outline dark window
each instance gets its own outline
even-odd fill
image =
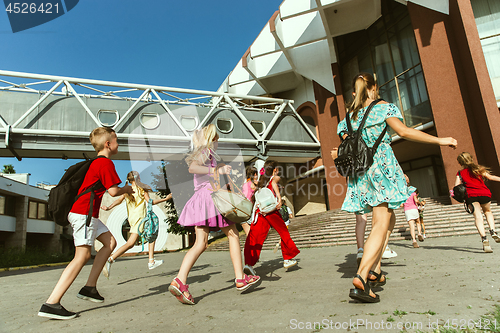
[[[0,215],[16,216],[15,215],[15,197],[6,195],[0,195]]]

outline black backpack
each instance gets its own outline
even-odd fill
[[[457,201],[464,204],[465,211],[471,214],[474,213],[474,209],[473,205],[469,205],[467,202],[468,196],[466,186],[466,184],[463,179],[461,175],[461,172],[459,170],[458,174],[462,183],[458,185],[453,188],[453,195],[452,197]]]
[[[105,158],[105,156],[97,156],[97,157],[77,163],[68,168],[59,182],[58,185],[50,190],[48,202],[48,211],[49,217],[53,219],[58,225],[65,226],[69,224],[67,217],[73,205],[79,197],[90,192],[91,194],[89,212],[87,218],[86,225],[89,226],[93,211],[93,203],[96,189],[97,190],[104,188],[100,180],[95,183],[89,188],[80,194],[78,192],[84,180],[86,174],[92,162],[98,158]]]
[[[348,136],[343,140],[338,149],[338,156],[334,161],[336,167],[339,173],[344,177],[349,177],[356,178],[363,175],[370,167],[373,163],[373,157],[387,130],[387,124],[371,149],[364,141],[361,134],[366,121],[371,110],[382,99],[378,99],[371,103],[366,111],[363,119],[357,131],[354,133],[349,117],[349,111],[346,115],[346,123],[348,130]]]
[[[286,205],[284,204],[283,203],[279,211],[284,222],[288,221],[290,220],[288,210]]]

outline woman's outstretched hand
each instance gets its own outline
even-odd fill
[[[454,149],[456,149],[457,145],[457,140],[451,137],[446,137],[444,138],[440,138],[440,142],[439,145],[442,146],[448,146]]]
[[[107,211],[111,208],[108,207],[103,205],[101,207],[102,210]]]

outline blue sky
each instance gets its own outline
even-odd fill
[[[102,80],[146,84],[215,91],[233,68],[279,6],[282,0],[256,0],[249,2],[229,0],[208,1],[122,0],[81,0],[75,8],[58,18],[37,27],[17,33],[12,33],[6,11],[0,11],[0,42],[2,46],[0,69],[4,70]],[[13,158],[0,158],[0,169],[6,164],[13,164],[17,173],[31,173],[30,184],[34,185],[39,182],[57,183],[65,169],[77,160],[24,159],[20,162]],[[117,170],[122,180],[132,166],[128,161],[116,161]],[[147,163],[135,163],[134,168],[146,167]]]

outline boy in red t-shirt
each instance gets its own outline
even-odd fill
[[[108,158],[118,152],[117,136],[113,129],[104,127],[93,129],[90,135],[90,140],[98,155],[107,158],[99,158],[93,161],[78,192],[81,193],[100,180],[104,188],[95,191],[92,216],[90,226],[85,226],[90,205],[90,192],[82,196],[74,203],[68,216],[68,220],[73,228],[73,235],[75,246],[75,256],[65,269],[47,301],[42,306],[38,314],[40,316],[55,319],[71,319],[76,317],[76,313],[68,311],[60,304],[60,300],[71,285],[91,256],[91,248],[96,238],[103,246],[96,255],[89,277],[86,284],[77,295],[77,297],[95,302],[103,302],[104,298],[99,294],[96,288],[97,280],[106,261],[116,246],[116,241],[109,230],[98,218],[102,197],[106,189],[111,196],[117,196],[127,193],[133,193],[132,187],[126,185],[120,189],[117,185],[122,183],[117,174],[113,162]]]

